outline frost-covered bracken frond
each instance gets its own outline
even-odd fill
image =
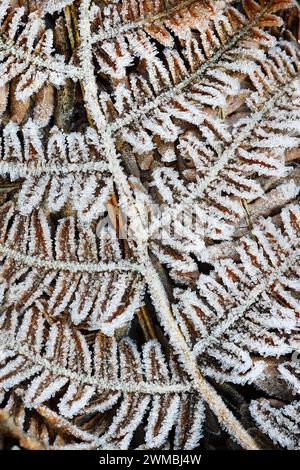
[[[258,425],[264,432],[270,436],[273,441],[290,450],[299,450],[299,441],[300,429],[299,424],[300,402],[295,401],[286,406],[284,403],[274,400],[261,399],[261,400],[251,402],[250,409],[251,413]]]
[[[45,26],[45,22],[41,18],[38,11],[32,11],[27,17],[24,23],[25,7],[15,8],[12,12],[9,7],[5,11],[5,2],[3,3],[0,20],[2,20],[0,49],[0,85],[2,93],[8,94],[10,88],[13,92],[17,100],[24,102],[34,93],[38,92],[47,82],[56,86],[62,85],[67,77],[69,76],[75,79],[77,75],[76,68],[70,64],[66,64],[63,56],[54,53],[53,44],[53,31]],[[10,17],[8,23],[5,17],[5,13]]]
[[[21,129],[12,121],[3,128],[2,139],[3,157],[0,164],[0,174],[4,176],[9,175],[12,181],[23,179],[21,192],[19,192],[17,208],[22,215],[29,214],[43,203],[49,211],[56,212],[60,210],[68,203],[77,211],[79,219],[83,222],[89,222],[100,217],[105,211],[105,205],[108,201],[113,190],[113,184],[106,160],[102,153],[100,141],[95,131],[89,128],[83,133],[75,132],[65,133],[56,128],[52,128],[45,143],[43,133],[37,124],[32,121],[27,121],[26,125]]]
[[[299,352],[297,356],[296,354],[296,360],[293,360],[293,355],[291,361],[288,361],[283,363],[278,366],[278,371],[280,376],[289,386],[293,391],[295,394],[299,394],[300,388],[300,371],[299,356]],[[299,342],[300,340],[298,336],[298,346],[297,350],[299,347]]]
[[[135,311],[140,305],[143,289],[139,267],[132,263],[123,260],[119,244],[111,229],[102,230],[101,237],[98,241],[92,229],[76,222],[72,216],[60,220],[55,234],[51,233],[51,229],[46,216],[42,210],[32,212],[29,217],[19,214],[13,216],[14,206],[8,202],[2,208],[0,216],[2,224],[0,252],[3,263],[0,274],[2,305],[6,308],[23,312],[39,299],[44,309],[53,318],[64,316],[76,324],[85,323],[91,329],[100,329],[109,334],[130,321]],[[78,246],[76,245],[75,230],[78,236]]]
[[[286,172],[285,161],[285,150],[299,147],[299,97],[295,89],[299,66],[299,53],[297,44],[267,36],[271,46],[266,53],[266,36],[259,30],[253,30],[255,24],[264,25],[264,16],[269,23],[270,16],[267,4],[259,14],[246,3],[246,17],[230,7],[224,6],[225,11],[217,15],[218,21],[224,21],[230,30],[227,45],[225,37],[211,39],[212,44],[206,44],[207,38],[204,32],[208,60],[187,56],[185,46],[178,56],[183,67],[161,60],[159,49],[153,51],[153,44],[147,34],[134,31],[125,52],[120,59],[125,61],[122,75],[117,77],[117,85],[113,87],[113,94],[102,93],[101,106],[108,119],[112,120],[112,132],[119,132],[118,140],[131,145],[136,164],[136,175],[142,179],[146,170],[146,184],[151,186],[151,193],[155,201],[178,205],[178,212],[182,210],[182,204],[196,205],[202,228],[202,236],[217,240],[229,238],[238,220],[244,212],[239,199],[251,202],[264,193],[261,182],[265,182],[268,177],[281,176]],[[178,263],[186,265],[187,272],[194,272],[193,262],[180,252],[176,257],[176,247],[173,242],[154,247],[154,251],[162,263],[166,263],[178,277]],[[272,12],[271,21],[276,26],[282,22],[272,14],[281,7],[278,1],[277,5],[268,5]],[[114,83],[114,74],[101,69],[108,82]],[[242,102],[246,103],[239,119],[235,119],[235,112]],[[159,74],[153,73],[153,62],[160,63]],[[194,250],[197,254],[201,241],[198,234]],[[152,49],[146,52],[145,36]],[[234,33],[238,28],[243,28],[237,38]],[[134,41],[143,43],[138,50]],[[169,48],[164,48],[165,54],[172,54]],[[132,73],[132,61],[138,62]],[[193,72],[197,65],[202,74]],[[155,84],[158,75],[163,83]],[[180,152],[180,167],[178,167],[178,152]],[[226,27],[216,30],[222,34]],[[165,67],[165,62],[170,66],[170,71]],[[120,55],[121,45],[116,51]],[[190,31],[188,36],[195,37]],[[185,73],[181,76],[182,67]],[[217,59],[213,60],[215,52]]]
[[[200,275],[196,290],[187,289],[178,291],[176,308],[178,321],[191,347],[208,374],[225,381],[243,382],[244,376],[252,372],[251,381],[263,366],[263,362],[258,362],[257,354],[263,357],[279,356],[291,353],[299,346],[299,321],[300,305],[297,296],[300,284],[299,271],[300,247],[299,243],[300,217],[299,207],[292,206],[283,210],[281,214],[284,231],[278,230],[268,218],[252,228],[252,238],[246,237],[241,238],[239,246],[236,250],[239,259],[234,262],[228,258],[214,264],[214,271],[209,275]],[[251,353],[256,357],[251,359]]]
[[[117,345],[116,341],[99,333],[93,344],[80,332],[67,326],[67,323],[56,322],[49,329],[36,306],[26,312],[19,325],[15,313],[1,320],[6,322],[4,338],[6,342],[6,358],[2,362],[0,377],[1,385],[5,391],[21,385],[24,407],[36,409],[61,392],[58,407],[59,413],[65,418],[70,418],[104,412],[119,403],[114,418],[100,438],[95,434],[93,438],[98,447],[111,448],[127,448],[144,415],[148,412],[148,422],[144,436],[146,448],[159,448],[164,445],[174,424],[176,424],[176,447],[194,448],[201,436],[201,430],[204,414],[204,407],[202,399],[194,393],[190,385],[186,383],[185,375],[176,361],[172,363],[172,378],[158,342],[154,341],[145,344],[142,357],[132,341],[125,338]]]
[[[299,283],[300,232],[299,193],[300,103],[300,8],[294,0],[58,0],[2,0],[0,7],[0,373],[0,432],[17,440],[22,449],[177,449],[238,447],[248,449],[298,447],[300,375],[299,366]]]

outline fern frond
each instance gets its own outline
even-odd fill
[[[105,236],[104,229],[99,240],[99,252],[94,232],[78,223],[79,244],[77,249],[75,235],[75,222],[73,217],[62,219],[59,224],[52,244],[51,228],[43,211],[33,212],[31,216],[13,215],[15,208],[9,203],[3,206],[1,213],[3,224],[0,250],[4,262],[1,271],[1,294],[3,306],[8,309],[13,308],[22,313],[36,301],[41,300],[43,309],[52,317],[67,316],[76,324],[86,323],[90,329],[100,328],[108,334],[112,334],[115,328],[122,326],[128,322],[139,307],[143,293],[143,286],[138,266],[122,260],[120,248],[110,229]]]
[[[300,406],[299,402],[295,401],[288,405],[272,400],[261,399],[261,400],[251,402],[250,409],[251,413],[261,429],[272,438],[273,441],[290,450],[299,450],[299,432],[300,434],[299,421]]]
[[[176,104],[176,99],[183,95],[181,99],[185,97],[185,89],[199,79],[204,81],[204,85],[212,85],[210,75],[214,76],[214,69],[221,70],[223,55],[233,51],[236,60],[241,57],[242,48],[235,48],[240,43],[247,42],[247,54],[258,52],[256,39],[263,42],[267,36],[274,46],[275,39],[266,34],[253,28],[257,25],[265,26],[263,20],[269,11],[280,9],[279,2],[276,8],[273,1],[267,1],[258,7],[259,11],[248,19],[230,6],[223,14],[216,15],[215,23],[208,24],[207,35],[204,31],[200,36],[200,40],[192,37],[195,43],[187,50],[185,44],[179,54],[166,47],[165,51],[166,57],[164,61],[160,60],[158,51],[145,33],[129,38],[130,43],[133,50],[131,59],[131,49],[123,45],[123,57],[126,51],[126,60],[122,58],[122,46],[116,47],[116,54],[120,54],[120,65],[124,61],[123,69],[119,70],[118,84],[114,93],[113,101],[116,109],[113,116],[107,115],[107,118],[113,120],[111,131],[122,130],[122,137],[130,137],[132,126],[138,120],[143,123],[141,117],[152,132],[151,119],[146,117],[149,113],[154,112],[154,122],[158,130],[164,115],[167,122],[167,115],[174,105],[181,110],[180,103]],[[135,56],[141,63],[141,73],[127,76],[126,69],[133,60]],[[223,76],[219,74],[220,81],[222,86],[222,78],[226,79],[226,75],[223,70]],[[131,125],[126,134],[124,129],[126,125]],[[187,99],[185,104],[191,106],[191,99]],[[107,95],[103,94],[103,102],[107,101]],[[225,83],[225,88],[229,93],[230,87]],[[140,142],[145,135],[141,132]],[[252,48],[248,43],[254,40]],[[220,84],[216,83],[216,93]],[[110,50],[111,58],[114,51]],[[190,115],[186,113],[186,120]],[[191,96],[188,90],[187,97]],[[151,141],[147,142],[149,148]],[[118,114],[124,115],[118,118]],[[186,58],[185,62],[181,57]],[[200,51],[204,50],[204,55]],[[142,68],[146,68],[145,73]],[[168,64],[166,68],[164,63]],[[130,84],[128,88],[128,80]]]
[[[59,448],[75,448],[80,447],[86,449],[95,449],[97,444],[95,442],[95,435],[81,428],[77,425],[64,418],[46,406],[41,405],[35,408],[25,408],[23,400],[23,391],[18,389],[12,393],[0,412],[0,429],[1,427],[1,422],[5,422],[5,434],[13,438],[17,438],[23,448],[31,450],[55,450]],[[53,437],[53,429],[58,433]],[[3,400],[5,400],[5,394],[3,394]],[[38,441],[35,439],[38,435]]]
[[[197,285],[197,292],[187,290],[177,292],[178,304],[176,308],[178,321],[195,355],[200,357],[207,374],[223,379],[244,381],[243,375],[237,380],[236,372],[243,374],[254,366],[259,369],[260,363],[253,364],[249,353],[253,352],[262,356],[283,355],[292,352],[298,343],[299,315],[300,306],[296,294],[299,274],[296,266],[300,256],[299,241],[300,213],[297,205],[283,210],[281,215],[284,226],[284,234],[280,231],[268,220],[263,221],[252,229],[253,238],[241,238],[241,246],[237,249],[240,259],[240,263],[234,263],[229,259],[215,263],[215,269],[211,275],[200,275]],[[206,352],[208,359],[202,356]],[[212,360],[216,363],[214,368]]]
[[[92,346],[88,344],[83,335],[61,323],[54,323],[48,332],[45,322],[36,307],[26,312],[20,324],[14,315],[2,321],[1,339],[5,346],[5,359],[1,372],[1,387],[7,390],[30,379],[30,384],[25,386],[23,400],[26,407],[38,407],[59,393],[63,389],[58,405],[59,413],[68,418],[85,413],[102,412],[114,406],[121,397],[121,403],[110,426],[97,441],[98,446],[109,448],[127,448],[134,432],[141,422],[146,411],[150,406],[147,426],[145,430],[145,444],[150,447],[159,447],[165,442],[172,427],[178,420],[177,439],[189,448],[195,447],[201,435],[199,427],[203,418],[204,409],[202,400],[195,396],[190,385],[182,380],[183,374],[178,363],[176,369],[176,375],[171,378],[161,350],[157,342],[148,342],[143,349],[143,360],[132,341],[124,339],[117,347],[116,341],[98,333]],[[188,420],[197,421],[198,426],[187,428]],[[118,346],[120,361],[118,366],[117,353]]]
[[[300,369],[299,362],[291,360],[278,365],[278,371],[280,375],[280,378],[284,380],[287,385],[291,388],[294,393],[299,393],[300,389]],[[298,358],[298,355],[296,355],[296,358]],[[298,339],[298,344],[299,342],[299,337]]]
[[[297,447],[299,416],[295,394],[299,393],[299,363],[294,359],[299,347],[299,292],[300,224],[299,201],[299,8],[290,0],[213,1],[209,0],[123,0],[119,1],[63,0],[23,1],[3,0],[0,11],[0,432],[18,440],[21,447],[36,449],[194,449],[203,435],[203,448],[228,447],[228,437],[245,449]]]
[[[67,77],[78,78],[78,71],[76,67],[71,64],[65,64],[64,57],[57,55],[53,56],[53,33],[51,29],[46,29],[45,23],[40,17],[38,12],[32,12],[28,18],[26,25],[21,32],[18,29],[18,25],[21,21],[25,13],[25,7],[15,8],[12,13],[8,12],[10,21],[3,23],[0,40],[0,86],[3,87],[12,80],[16,79],[14,88],[17,100],[22,101],[26,100],[33,94],[40,90],[44,84],[49,82],[56,86],[61,86]]]
[[[214,143],[210,123],[201,125],[202,136],[194,130],[185,132],[179,140],[179,147],[182,156],[188,163],[187,169],[181,173],[169,166],[154,168],[151,185],[157,189],[158,197],[171,205],[169,214],[174,220],[177,209],[178,219],[185,213],[196,216],[198,223],[198,233],[194,235],[195,240],[188,244],[188,250],[197,255],[201,249],[201,239],[208,238],[218,240],[231,238],[234,225],[245,214],[240,199],[250,202],[263,195],[264,191],[261,182],[265,182],[267,177],[281,177],[288,171],[285,165],[285,153],[288,148],[299,147],[299,134],[297,129],[299,122],[299,99],[295,93],[293,77],[297,77],[298,59],[292,69],[284,49],[282,51],[287,62],[286,75],[283,83],[288,88],[282,89],[283,66],[273,78],[269,85],[269,92],[254,105],[252,113],[234,123],[232,134],[223,144],[217,139]],[[161,261],[172,268],[172,272],[176,272],[183,254],[182,238],[177,243],[169,235],[167,244],[163,241],[159,247],[154,246],[154,251]],[[256,91],[250,93],[248,103],[258,96]],[[207,133],[207,142],[203,142],[204,134]],[[176,246],[178,253],[171,254]],[[276,66],[272,61],[274,72]],[[295,190],[289,187],[294,195]],[[182,260],[188,265],[186,258]]]

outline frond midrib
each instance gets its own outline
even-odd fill
[[[78,383],[78,385],[89,385],[100,391],[107,391],[120,392],[124,394],[137,393],[147,395],[161,395],[178,393],[193,392],[192,384],[186,383],[172,383],[163,385],[159,385],[157,382],[141,381],[137,383],[128,381],[124,382],[120,380],[108,381],[92,375],[76,372],[56,364],[53,360],[50,361],[29,348],[26,344],[21,344],[14,339],[13,335],[3,330],[0,334],[0,343],[5,346],[6,350],[26,358],[29,363],[41,367],[56,376],[62,376],[68,378],[72,382]]]

